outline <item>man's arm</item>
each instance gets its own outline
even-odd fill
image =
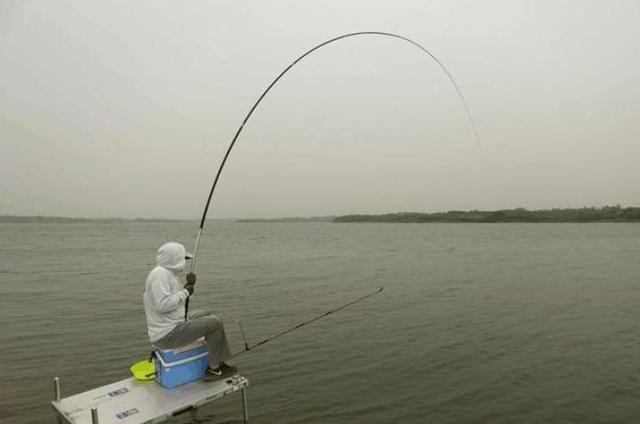
[[[156,308],[160,312],[164,313],[173,311],[181,306],[189,296],[189,291],[184,288],[174,293],[170,293],[171,286],[167,280],[157,280],[152,282],[151,287],[151,295]]]

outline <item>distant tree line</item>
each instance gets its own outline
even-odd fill
[[[490,211],[453,211],[430,213],[404,212],[374,215],[347,215],[335,217],[333,221],[339,223],[354,222],[405,223],[499,223],[503,222],[526,223],[599,222],[640,222],[640,207],[624,207],[616,206],[573,208],[563,209],[558,208],[543,210],[529,210],[521,208]]]
[[[141,222],[176,222],[181,220],[169,219],[152,219],[138,218],[134,219],[112,218],[84,218],[66,217],[44,216],[27,216],[5,215],[0,215],[0,223],[46,223],[61,224],[84,223],[108,223]]]
[[[300,223],[323,222],[330,222],[334,220],[335,216],[319,216],[317,217],[296,217],[274,218],[264,218],[238,219],[234,221],[242,223]]]

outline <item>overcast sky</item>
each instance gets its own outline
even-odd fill
[[[398,40],[376,37],[351,38],[321,49],[287,74],[263,102],[245,128],[223,174],[210,213],[210,218],[298,216],[461,209],[538,208],[640,203],[640,54],[640,1],[620,1],[450,1],[141,1],[0,1],[0,214],[36,214],[87,217],[199,217],[217,166],[248,109],[275,76],[305,50],[340,33],[368,30],[395,32],[410,37],[432,51],[450,70],[468,101],[481,138],[478,146],[455,91],[441,70],[415,47]]]

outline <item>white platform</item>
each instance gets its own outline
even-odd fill
[[[225,396],[240,390],[243,391],[243,399],[246,420],[246,401],[244,390],[249,384],[248,379],[239,375],[213,382],[198,381],[171,389],[166,389],[155,382],[140,382],[131,378],[52,402],[54,408],[64,421],[74,424],[92,424],[92,408],[97,407],[98,420],[99,424],[144,424],[159,423],[165,421],[169,418]]]

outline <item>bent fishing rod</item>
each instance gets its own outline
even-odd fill
[[[243,339],[245,346],[243,350],[236,353],[230,357],[233,358],[263,345],[276,339],[299,329],[307,325],[324,318],[334,313],[342,310],[373,296],[378,294],[383,291],[384,287],[380,287],[375,291],[360,297],[313,318],[298,324],[272,336],[262,340],[250,346],[247,341],[245,335],[241,322],[237,320]]]
[[[204,226],[209,208],[216,188],[223,170],[226,164],[230,154],[246,124],[258,106],[265,97],[284,75],[303,59],[319,49],[325,46],[344,39],[359,36],[377,36],[388,37],[406,42],[418,48],[437,64],[444,72],[452,84],[464,107],[469,122],[476,140],[479,145],[479,139],[475,124],[471,114],[470,109],[458,85],[452,75],[444,65],[434,54],[418,43],[404,36],[393,33],[374,31],[363,31],[344,34],[325,41],[308,50],[298,57],[279,74],[267,87],[252,106],[237,130],[228,148],[218,169],[209,192],[197,234],[191,264],[191,272],[195,272],[198,250],[202,235]],[[187,316],[189,304],[189,298],[187,298],[185,309],[185,321]]]

